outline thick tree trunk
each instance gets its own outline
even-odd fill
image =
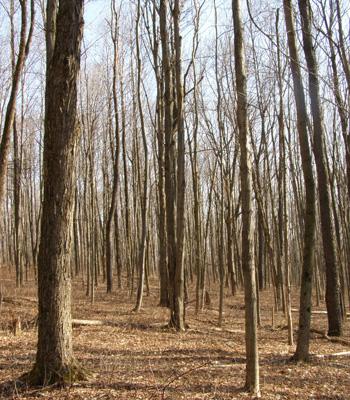
[[[162,44],[162,57],[164,80],[164,124],[165,146],[165,189],[166,211],[167,241],[169,297],[170,319],[169,325],[179,330],[185,330],[184,315],[184,274],[183,263],[184,203],[184,196],[182,192],[184,189],[184,172],[182,164],[184,155],[183,144],[182,88],[180,88],[181,92],[179,94],[179,79],[178,75],[179,71],[175,71],[175,78],[172,72],[169,51],[169,38],[167,29],[167,18],[168,0],[161,0],[160,5],[160,32]],[[179,151],[177,163],[178,170],[176,175],[174,127],[174,121],[176,115],[178,130],[178,141]],[[177,60],[175,70],[181,67],[179,50],[181,45],[179,36],[174,47],[179,49],[175,51]],[[177,94],[177,109],[174,108],[174,93]],[[175,212],[175,199],[177,202],[177,207]],[[177,82],[174,89],[173,81]],[[174,30],[176,28],[176,24],[174,20]],[[174,10],[174,19],[177,13]],[[177,177],[178,183],[176,188],[176,179]]]
[[[56,382],[64,383],[80,379],[83,375],[74,358],[72,346],[70,254],[74,196],[74,183],[75,149],[79,131],[77,116],[77,80],[80,64],[80,46],[83,28],[83,0],[60,0],[57,18],[57,31],[52,56],[47,67],[46,105],[44,149],[44,193],[41,238],[38,261],[38,292],[39,304],[37,353],[35,366],[28,377],[32,384],[46,385]]]

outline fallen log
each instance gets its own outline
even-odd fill
[[[107,321],[101,320],[90,320],[76,319],[72,319],[72,325],[73,327],[84,326],[109,326],[120,327],[120,323],[117,323],[112,321],[106,320]]]
[[[23,303],[21,302],[37,303],[37,300],[23,297],[14,297],[16,298],[8,297],[2,297],[1,300],[4,304],[5,303],[16,305],[20,305]]]
[[[319,315],[327,315],[327,311],[325,310],[314,310],[310,313],[312,314]],[[291,311],[295,313],[299,313],[299,309],[292,308]],[[346,313],[346,317],[350,317],[350,313]]]
[[[350,352],[337,352],[339,353],[321,354],[314,354],[310,355],[310,359],[328,359],[342,357],[348,357],[350,356]]]
[[[102,326],[107,325],[106,322],[108,321],[94,320],[87,320],[77,319],[73,319],[72,321],[72,325],[75,326]]]
[[[350,341],[347,340],[339,337],[329,336],[323,331],[315,329],[311,328],[313,329],[310,329],[310,332],[315,333],[321,335],[321,337],[333,343],[337,343],[341,344],[345,346],[349,346],[350,348]]]
[[[150,325],[139,323],[126,323],[116,322],[109,320],[90,320],[76,319],[72,319],[72,325],[73,327],[84,326],[105,326],[112,327],[127,328],[144,330],[153,329],[155,328],[158,329],[165,327],[164,324],[159,323],[149,324]]]

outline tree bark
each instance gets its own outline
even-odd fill
[[[297,346],[294,356],[295,360],[307,360],[309,356],[309,344],[310,336],[312,282],[315,236],[316,213],[315,206],[315,186],[312,167],[312,159],[308,136],[307,126],[308,122],[305,97],[300,68],[299,59],[297,51],[296,40],[291,0],[284,0],[283,4],[288,41],[290,66],[292,74],[295,100],[297,113],[297,126],[305,187],[305,194],[306,202],[304,216],[304,235],[302,275],[300,294],[300,303],[299,326]]]
[[[38,327],[38,340],[35,366],[28,376],[30,383],[37,385],[48,385],[56,382],[63,383],[70,382],[83,377],[82,371],[76,363],[73,353],[72,343],[70,254],[74,196],[74,183],[75,149],[79,133],[79,127],[77,119],[77,81],[80,65],[80,47],[83,29],[83,0],[60,0],[57,18],[57,27],[52,56],[47,66],[45,127],[44,148],[44,194],[40,244],[38,260],[38,292],[39,304]]]
[[[315,157],[317,176],[321,226],[324,259],[326,268],[326,303],[328,314],[328,336],[342,336],[342,316],[340,298],[340,293],[339,270],[336,260],[336,256],[334,236],[334,229],[331,216],[330,196],[329,187],[329,180],[327,168],[325,146],[325,138],[323,118],[323,111],[321,107],[318,68],[311,29],[312,20],[311,11],[311,6],[309,0],[298,0],[302,23],[303,45],[305,57],[308,69],[309,87],[311,110],[313,121],[313,148]]]
[[[106,225],[106,236],[105,240],[106,252],[106,273],[107,293],[111,293],[113,289],[113,272],[112,249],[112,227],[117,205],[117,196],[119,184],[119,166],[120,144],[118,100],[117,95],[117,82],[118,54],[118,36],[119,32],[118,23],[118,15],[115,8],[115,4],[113,0],[112,4],[113,20],[113,25],[111,28],[111,33],[113,45],[113,81],[112,92],[114,111],[114,118],[115,124],[114,128],[115,144],[115,153],[113,159],[113,178],[111,200]]]
[[[253,259],[253,254],[254,250],[253,241],[252,206],[252,179],[250,147],[248,129],[247,106],[247,79],[246,74],[243,29],[241,18],[241,11],[240,0],[233,0],[232,5],[234,29],[234,45],[237,98],[237,117],[241,155],[240,162],[241,191],[242,207],[242,267],[244,275],[245,309],[245,330],[246,352],[246,388],[249,392],[258,397],[260,396],[259,375],[258,344],[257,331],[257,307],[255,271]]]

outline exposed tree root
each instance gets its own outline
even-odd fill
[[[46,368],[42,368],[36,364],[34,366],[32,370],[25,374],[20,377],[19,381],[23,382],[26,386],[33,387],[41,386],[43,387],[55,385],[60,386],[64,386],[69,385],[75,382],[82,381],[86,381],[92,375],[88,371],[81,366],[74,360],[68,365],[64,365],[58,370]]]

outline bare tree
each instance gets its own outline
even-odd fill
[[[257,321],[256,277],[253,256],[254,251],[253,242],[252,199],[252,181],[251,160],[248,125],[247,110],[247,78],[246,74],[243,29],[241,18],[241,9],[240,0],[233,0],[232,5],[234,32],[234,43],[235,69],[237,96],[237,120],[239,133],[240,151],[241,153],[240,158],[241,195],[242,201],[242,266],[244,277],[245,307],[245,330],[246,352],[246,389],[251,393],[258,397],[260,396],[258,350]]]
[[[36,361],[33,369],[26,378],[33,384],[45,385],[57,382],[65,383],[83,378],[84,374],[74,358],[72,344],[71,307],[71,287],[70,254],[73,207],[74,184],[72,171],[75,165],[76,145],[80,130],[77,118],[77,80],[80,64],[80,46],[83,29],[83,0],[60,0],[57,15],[55,38],[53,42],[52,53],[47,66],[46,106],[45,119],[44,158],[44,196],[40,246],[38,260],[38,295],[39,299],[38,338]]]
[[[294,357],[298,360],[307,360],[309,355],[310,326],[311,318],[311,304],[314,249],[315,227],[316,222],[315,207],[315,185],[313,175],[312,160],[307,127],[308,121],[305,96],[304,92],[296,43],[296,38],[291,0],[284,0],[284,7],[285,21],[288,39],[289,55],[290,64],[293,80],[294,93],[297,115],[297,125],[305,188],[306,203],[304,217],[303,265],[302,266],[302,276],[300,294],[299,331],[298,335],[297,348]]]
[[[34,23],[35,11],[34,0],[31,0],[31,10],[30,25],[28,34],[27,36],[28,20],[28,4],[27,0],[20,0],[21,12],[21,27],[19,48],[16,62],[14,68],[10,95],[7,107],[0,147],[0,202],[1,204],[4,196],[6,177],[8,158],[10,147],[11,132],[14,122],[16,107],[16,100],[19,88],[21,74],[24,67],[25,61],[28,55],[31,41],[34,29]]]
[[[331,213],[329,182],[327,167],[327,156],[325,150],[325,138],[323,116],[323,112],[320,100],[320,91],[318,73],[318,68],[311,29],[312,23],[312,12],[309,0],[298,0],[299,8],[301,16],[302,25],[303,47],[308,68],[309,88],[312,118],[313,120],[313,147],[315,158],[317,175],[321,225],[321,229],[323,245],[323,252],[326,268],[326,301],[328,320],[328,336],[340,336],[342,333],[342,316],[340,300],[340,293],[339,270],[336,259],[334,230]]]

